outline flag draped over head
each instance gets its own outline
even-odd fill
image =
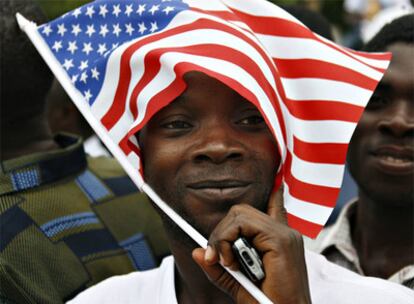
[[[156,112],[180,95],[187,88],[182,76],[189,71],[200,71],[223,82],[258,107],[275,137],[282,157],[282,164],[278,173],[285,183],[285,205],[290,226],[311,237],[315,237],[326,222],[335,204],[341,183],[348,143],[365,106],[389,62],[390,54],[370,54],[353,51],[337,45],[313,33],[300,22],[280,8],[264,0],[96,0],[37,28],[41,35],[77,90],[82,94],[94,117],[128,158],[129,165],[140,170],[139,147],[134,136]]]

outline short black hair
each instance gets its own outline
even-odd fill
[[[27,18],[39,24],[46,22],[46,18],[43,12],[37,4],[31,0],[1,0],[0,7],[0,79],[0,90],[1,118],[2,124],[21,122],[44,112],[45,104],[45,97],[51,85],[53,78],[52,74],[47,66],[25,34],[20,29],[15,18],[15,14],[19,12]]]
[[[385,51],[388,46],[395,43],[401,42],[403,43],[414,44],[414,13],[408,14],[398,18],[387,24],[368,42],[363,49],[365,51],[378,52]]]
[[[315,33],[319,34],[321,36],[330,40],[333,40],[332,28],[330,23],[323,15],[315,11],[313,11],[304,7],[296,5],[281,5],[281,7],[300,21],[311,30]]]

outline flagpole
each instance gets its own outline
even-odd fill
[[[150,199],[202,248],[206,249],[208,242],[202,235],[189,224],[158,196],[149,185],[145,183],[137,169],[132,166],[126,156],[121,149],[110,137],[105,129],[93,115],[89,106],[84,97],[75,87],[66,72],[50,50],[48,46],[37,30],[37,24],[28,20],[19,13],[17,13],[16,18],[22,31],[24,31],[45,61],[66,92],[92,128],[110,151],[119,162],[131,179],[139,189],[147,194]],[[242,273],[239,271],[234,271],[222,265],[259,303],[268,304],[272,303],[265,294]]]

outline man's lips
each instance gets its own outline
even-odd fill
[[[206,200],[222,201],[225,200],[234,200],[238,198],[244,194],[248,189],[251,184],[250,182],[246,181],[230,179],[224,180],[208,180],[195,182],[187,185],[187,187],[192,194]]]
[[[372,153],[375,157],[377,161],[378,166],[380,170],[386,173],[395,175],[406,174],[412,174],[414,169],[414,150],[408,147],[401,146],[395,145],[386,145],[388,146],[383,146],[373,151]]]

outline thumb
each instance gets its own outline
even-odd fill
[[[287,212],[284,206],[283,192],[284,190],[283,183],[276,192],[272,192],[269,199],[268,203],[267,214],[278,222],[282,223],[287,224]]]
[[[255,303],[254,299],[250,295],[224,268],[217,263],[213,265],[207,264],[204,257],[205,255],[205,250],[202,248],[197,248],[192,251],[192,256],[195,262],[199,265],[206,275],[211,282],[217,287],[223,291],[228,294],[234,299],[235,303]]]

